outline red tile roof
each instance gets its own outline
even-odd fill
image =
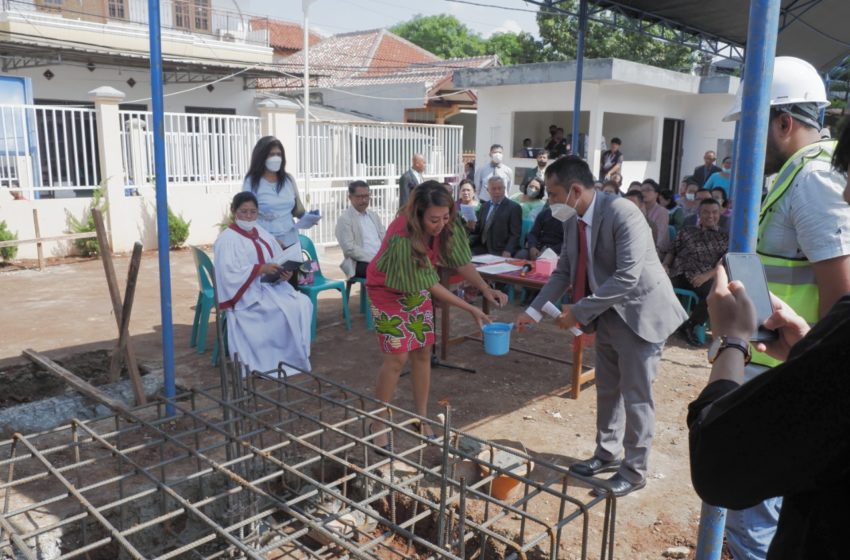
[[[372,30],[339,34],[326,38],[310,49],[310,73],[318,78],[319,86],[332,86],[359,76],[376,76],[392,74],[416,64],[427,65],[441,62],[439,57],[396,35],[385,29]],[[300,74],[303,68],[303,54],[299,52],[284,59],[281,65],[282,70]]]
[[[304,30],[302,25],[294,22],[261,18],[255,18],[250,21],[251,30],[256,30],[269,29],[269,43],[271,47],[278,49],[296,52],[303,48],[303,38]],[[309,35],[309,43],[311,47],[324,39],[322,35],[311,31]]]

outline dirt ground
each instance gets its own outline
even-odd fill
[[[480,437],[520,443],[531,452],[563,465],[588,457],[595,447],[595,390],[592,383],[585,386],[579,401],[568,398],[568,367],[514,352],[500,358],[485,355],[479,343],[467,342],[450,349],[449,362],[477,369],[475,374],[446,369],[433,370],[430,413],[435,416],[443,399],[451,403],[453,425]],[[689,479],[686,409],[709,377],[703,350],[692,349],[672,338],[665,351],[655,386],[657,422],[647,487],[618,501],[615,558],[659,559],[668,548],[678,546],[695,547],[700,504]],[[88,351],[112,349],[117,331],[100,260],[76,260],[57,263],[40,273],[29,264],[0,267],[0,289],[8,301],[0,310],[3,335],[0,341],[0,375],[27,362],[19,354],[28,347],[58,359]],[[320,297],[318,337],[313,346],[313,370],[365,392],[370,392],[381,357],[358,309],[355,286],[351,304],[353,328],[348,332],[341,321],[339,297],[326,292]],[[172,294],[177,384],[188,387],[218,384],[218,370],[211,366],[212,327],[206,353],[200,355],[188,346],[198,286],[190,251],[171,252]],[[130,328],[139,362],[154,368],[161,363],[161,324],[157,253],[144,253]],[[524,333],[513,333],[512,344],[565,357],[569,351],[568,339],[549,322]],[[341,278],[339,249],[328,249],[321,257],[322,270],[329,276]],[[453,313],[452,333],[472,332],[474,324],[465,313]],[[408,379],[401,380],[396,402],[401,406],[412,407]],[[495,319],[512,321],[522,308],[516,303],[493,313]],[[128,256],[116,256],[115,265],[122,287],[129,262]]]

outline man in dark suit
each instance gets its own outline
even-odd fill
[[[522,225],[522,210],[521,205],[505,197],[506,188],[504,180],[500,176],[493,175],[488,179],[487,188],[492,200],[483,203],[479,209],[476,223],[467,225],[472,231],[470,238],[471,249],[474,254],[490,254],[510,257],[518,251]]]
[[[549,302],[559,302],[568,288],[572,287],[572,305],[565,306],[556,320],[561,329],[579,328],[584,332],[596,332],[597,443],[593,458],[571,465],[570,469],[581,476],[592,476],[604,472],[617,471],[606,484],[617,497],[645,487],[648,458],[653,438],[655,418],[652,386],[665,341],[687,317],[659,260],[648,224],[640,209],[624,198],[593,190],[594,179],[586,162],[575,156],[567,156],[551,164],[546,170],[546,183],[552,215],[564,221],[564,242],[556,270],[527,310],[518,317],[516,323],[520,328],[540,320],[543,307]]]
[[[405,205],[412,190],[424,181],[423,176],[426,166],[424,155],[418,154],[413,154],[411,166],[399,179],[399,208],[403,208]]]
[[[701,187],[703,187],[710,176],[715,173],[722,170],[714,164],[716,160],[716,153],[710,150],[704,153],[704,165],[695,167],[692,177],[699,185]]]

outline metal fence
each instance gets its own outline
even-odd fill
[[[462,147],[462,126],[392,123],[360,123],[310,122],[310,168],[311,177],[336,180],[349,177],[358,177],[364,179],[393,176],[409,168],[413,154],[422,154],[426,160],[426,174],[437,176],[456,176],[463,172]],[[305,170],[306,162],[305,152],[306,144],[303,121],[298,121],[298,171]]]
[[[240,188],[250,162],[251,151],[260,134],[259,118],[226,115],[165,113],[164,118],[166,165],[169,186],[225,185]],[[121,154],[129,185],[139,186],[154,183],[153,129],[151,112],[120,111],[121,133]]]
[[[42,105],[1,105],[0,110],[0,185],[7,187],[20,186],[30,197],[49,196],[74,196],[72,192],[89,193],[100,183],[99,161],[95,109]]]

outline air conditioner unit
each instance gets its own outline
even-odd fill
[[[235,29],[217,29],[217,36],[219,40],[232,42],[237,41],[244,41],[246,34],[245,28],[241,24]]]

